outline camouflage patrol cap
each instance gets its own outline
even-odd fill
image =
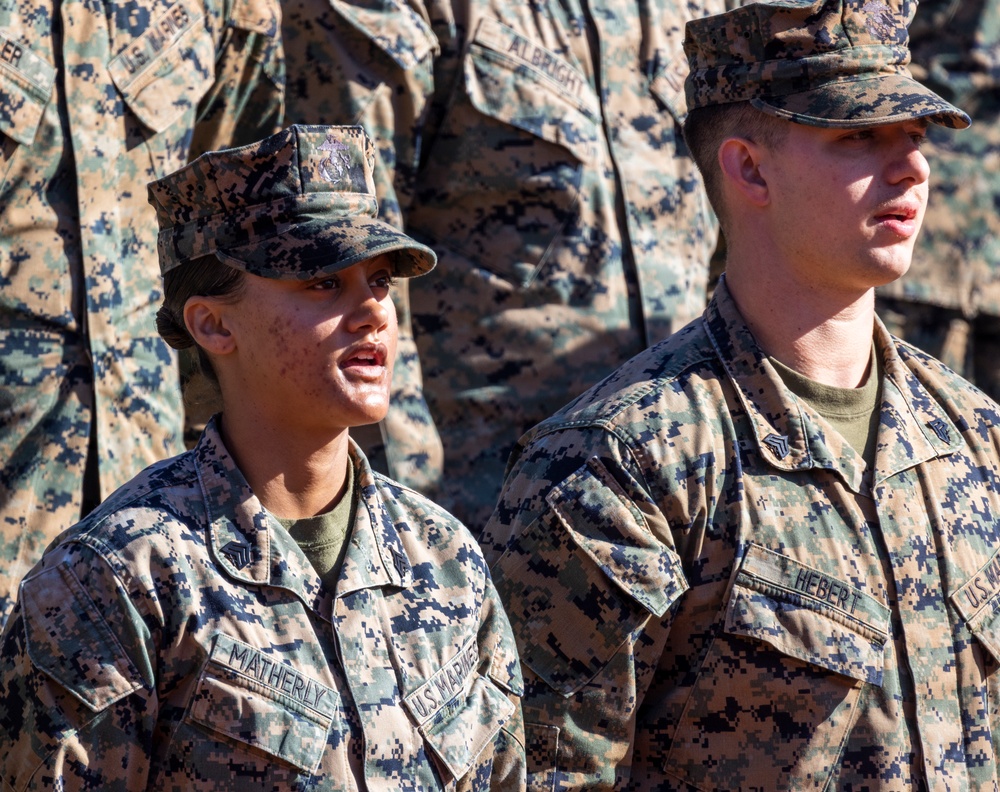
[[[899,7],[900,1],[909,8],[909,0],[773,0],[748,4],[722,14],[687,22],[684,46],[690,65],[685,91],[689,109],[748,100],[758,110],[802,124],[849,129],[922,117],[944,126],[963,129],[971,124],[970,117],[912,78],[907,68],[909,58],[907,27],[909,12]]]
[[[374,146],[360,126],[293,126],[251,145],[206,153],[182,169],[148,185],[148,201],[155,207],[159,224],[158,251],[162,274],[190,261],[211,254],[231,266],[259,276],[280,279],[301,279],[337,272],[358,262],[387,253],[400,277],[421,275],[435,266],[435,253],[378,218],[373,176]]]

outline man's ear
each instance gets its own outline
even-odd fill
[[[192,296],[185,302],[183,316],[189,332],[198,345],[208,353],[215,355],[227,355],[236,349],[235,339],[228,326],[227,307],[232,303],[210,296]]]
[[[734,137],[725,139],[719,148],[719,163],[725,184],[741,198],[756,207],[764,207],[769,201],[769,193],[767,181],[761,167],[768,150],[745,138]]]

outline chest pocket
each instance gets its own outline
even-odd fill
[[[847,582],[752,543],[741,564],[725,614],[724,628],[710,646],[684,710],[664,769],[700,789],[723,788],[734,778],[744,778],[748,787],[774,788],[773,767],[790,768],[781,789],[823,789],[837,761],[855,713],[863,683],[881,686],[890,614],[887,606]],[[770,745],[768,768],[747,768],[743,745]]]
[[[439,709],[420,729],[426,743],[453,780],[458,781],[468,774],[477,758],[494,739],[504,724],[510,720],[515,711],[515,704],[489,679],[473,672],[467,691],[461,691]]]
[[[491,271],[519,287],[529,286],[554,239],[576,214],[584,170],[595,166],[601,148],[600,105],[588,79],[573,63],[495,19],[482,18],[463,61],[463,79],[422,168],[416,189],[417,197],[408,220],[410,229],[434,243],[456,251],[477,266]]]
[[[993,659],[994,664],[1000,664],[1000,552],[997,552],[979,571],[962,585],[951,597],[951,602],[964,619],[970,631]]]
[[[115,35],[116,55],[108,64],[108,71],[123,100],[140,125],[131,124],[128,129],[128,147],[143,144],[149,149],[153,170],[159,178],[184,164],[199,101],[208,91],[215,79],[215,45],[203,7],[194,0],[178,0],[160,11],[140,35],[133,37],[119,29]],[[173,135],[164,133],[176,127]]]
[[[342,702],[338,693],[265,652],[223,634],[219,634],[190,704],[185,723],[199,726],[199,731],[182,728],[178,733],[178,743],[194,743],[182,746],[190,762],[198,758],[210,764],[209,756],[196,746],[206,742],[195,735],[207,732],[213,740],[227,744],[241,751],[240,758],[245,764],[256,759],[266,777],[276,783],[315,773],[327,748],[333,723],[343,724]]]
[[[55,70],[48,62],[31,51],[29,47],[0,33],[0,132],[4,133],[0,141],[0,189],[5,182],[13,157],[19,145],[32,146],[44,112],[53,94]]]

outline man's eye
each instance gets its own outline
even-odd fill
[[[318,290],[331,290],[339,287],[339,280],[335,278],[331,277],[329,278],[325,278],[312,284],[311,288]]]
[[[385,289],[389,289],[394,284],[395,280],[391,274],[387,273],[381,273],[374,277],[371,282],[374,287]]]

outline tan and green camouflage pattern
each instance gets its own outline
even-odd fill
[[[434,252],[410,239],[397,228],[377,218],[377,201],[373,182],[374,146],[361,126],[293,126],[251,145],[203,154],[191,164],[148,186],[149,201],[155,208],[160,229],[158,245],[160,267],[163,274],[192,260],[213,255],[231,266],[264,278],[303,279],[337,272],[363,260],[384,254],[393,262],[395,274],[401,277],[420,275],[434,268]]]
[[[728,13],[688,23],[685,45],[691,70],[685,87],[689,109],[749,100],[759,110],[803,124],[827,127],[852,128],[922,117],[947,127],[962,128],[969,126],[968,116],[913,79],[908,71],[907,24],[913,12],[911,0],[775,0],[747,4]]]
[[[922,150],[931,165],[929,202],[908,274],[879,290],[879,295],[894,300],[894,310],[907,314],[900,321],[907,340],[929,350],[942,349],[941,358],[996,399],[1000,399],[1000,335],[996,325],[1000,314],[1000,70],[1000,4],[994,0],[922,0],[909,32],[913,74],[930,88],[968,110],[975,123],[959,136],[931,128]],[[949,315],[955,313],[954,324],[966,327],[957,345]],[[936,316],[936,321],[924,322],[923,315]]]
[[[409,284],[417,359],[403,346],[386,431],[390,459],[423,477],[419,486],[471,526],[483,526],[497,497],[508,453],[519,435],[651,343],[660,340],[702,312],[716,229],[699,176],[682,141],[679,122],[685,116],[683,30],[688,19],[725,10],[725,0],[572,0],[531,4],[498,0],[288,0],[282,5],[289,74],[286,115],[290,123],[361,123],[378,143],[377,185],[382,215],[434,249],[440,262],[434,272]],[[425,475],[436,450],[435,426],[444,447],[443,473]],[[406,364],[419,362],[429,415],[421,410],[421,382]]]
[[[884,368],[876,455],[873,469],[814,411],[785,388],[739,314],[723,280],[704,315],[670,339],[643,353],[520,441],[500,502],[481,539],[523,659],[529,790],[790,791],[953,792],[1000,789],[1000,617],[1000,416],[997,405],[920,350],[894,341],[877,322],[874,340]]]
[[[0,623],[6,618],[17,583],[57,532],[80,519],[89,437],[99,474],[91,495],[104,497],[148,465],[181,449],[181,407],[175,356],[157,334],[154,319],[161,295],[156,256],[156,219],[144,196],[146,183],[184,165],[194,144],[212,148],[250,141],[274,132],[282,104],[283,65],[279,34],[280,6],[273,0],[1,0],[0,13],[0,471]]]
[[[401,790],[523,790],[524,751],[518,695],[522,685],[510,629],[474,538],[449,515],[414,492],[375,474],[355,445],[351,451],[359,508],[335,591],[326,588],[295,541],[263,507],[228,454],[213,421],[194,450],[146,470],[60,539],[25,580],[0,646],[0,781],[4,789],[40,788],[110,792],[241,792],[245,790],[397,792]]]

